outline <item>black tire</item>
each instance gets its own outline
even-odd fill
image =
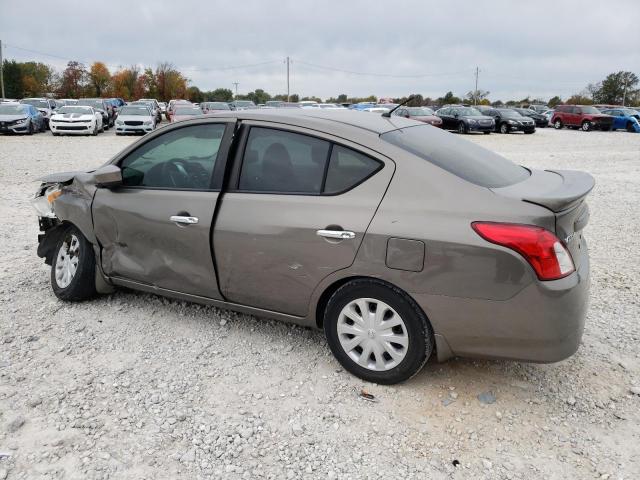
[[[557,130],[559,130],[563,128],[563,123],[560,119],[556,119],[553,123],[554,128]]]
[[[457,128],[457,132],[460,134],[466,134],[468,133],[468,129],[466,125],[463,121],[460,121]]]
[[[34,133],[34,127],[32,121],[31,123],[30,121],[29,126],[27,133],[29,135],[33,135]]]
[[[54,294],[60,299],[66,301],[82,301],[96,296],[95,273],[95,254],[92,246],[75,226],[69,226],[61,236],[56,246],[51,267],[51,283]],[[78,259],[77,268],[68,285],[60,285],[56,278],[56,270],[58,266],[60,250],[65,246],[68,248],[72,245],[77,241],[77,253],[69,255]]]
[[[501,134],[509,134],[510,132],[510,130],[508,124],[505,122],[504,122],[500,124],[500,130],[499,130]]]
[[[324,330],[331,351],[342,366],[352,374],[366,381],[382,384],[393,384],[405,381],[418,373],[429,358],[434,350],[433,332],[429,322],[425,315],[413,299],[400,289],[375,279],[361,279],[351,281],[342,286],[333,294],[329,300],[324,313]],[[350,357],[341,345],[338,332],[338,322],[342,309],[353,301],[360,298],[366,298],[378,300],[385,303],[398,313],[404,323],[408,340],[407,350],[405,355],[398,365],[388,370],[374,370],[363,367]]]

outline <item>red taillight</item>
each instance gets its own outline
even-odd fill
[[[534,269],[540,280],[554,280],[567,276],[576,270],[570,254],[557,237],[551,232],[539,226],[503,223],[483,222],[473,222],[472,227],[478,234],[486,240],[513,250],[522,255]]]

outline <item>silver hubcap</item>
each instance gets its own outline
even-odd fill
[[[56,284],[61,288],[65,288],[69,286],[76,273],[79,261],[79,242],[77,237],[72,234],[65,239],[58,253],[55,268],[55,276]]]
[[[382,301],[370,298],[360,298],[349,303],[340,312],[337,324],[337,331],[340,343],[342,347],[352,360],[362,367],[376,371],[385,371],[394,368],[403,360],[407,353],[409,341],[406,327],[400,315],[392,308]]]
[[[555,128],[559,129],[561,126],[562,125],[560,121],[556,121],[554,125],[555,125]]]
[[[583,130],[588,131],[590,127],[590,124],[587,122],[586,121],[583,125]]]

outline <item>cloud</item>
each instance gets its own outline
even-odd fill
[[[20,47],[88,63],[101,59],[113,69],[120,65],[140,64],[153,66],[167,60],[181,69],[200,88],[232,87],[232,82],[239,82],[240,93],[262,88],[274,94],[286,91],[285,56],[291,56],[291,92],[329,97],[336,94],[394,96],[413,93],[439,97],[449,90],[461,96],[474,87],[474,67],[480,66],[479,88],[491,91],[490,99],[531,96],[569,95],[617,70],[630,70],[640,74],[640,49],[635,48],[640,14],[640,1],[620,0],[615,2],[553,1],[518,2],[503,0],[486,2],[401,0],[393,2],[376,1],[244,0],[240,2],[112,0],[101,4],[90,2],[27,3],[5,2],[0,23],[6,57],[21,60],[33,59],[63,66],[65,60],[15,49]],[[379,75],[359,75],[348,71]]]

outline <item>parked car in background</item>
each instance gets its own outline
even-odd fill
[[[632,109],[620,107],[606,110],[603,110],[602,113],[613,117],[613,130],[621,129],[625,129],[629,132],[640,132],[640,112]]]
[[[485,115],[491,116],[494,120],[495,124],[495,131],[504,134],[521,131],[527,134],[531,134],[535,132],[535,123],[533,119],[523,116],[513,109],[507,108],[493,108],[485,111]]]
[[[171,117],[171,123],[176,122],[193,118],[194,116],[205,115],[199,107],[191,106],[187,106],[177,105]]]
[[[282,108],[286,102],[277,100],[279,101],[272,100],[274,101],[267,101],[265,102],[265,106],[271,108]]]
[[[542,104],[532,104],[534,105],[529,105],[527,108],[537,113],[542,113],[548,110],[550,108],[546,105]]]
[[[135,104],[139,104],[137,103],[143,102],[148,103],[150,107],[152,112],[156,119],[156,123],[160,123],[162,120],[162,115],[159,103],[156,99],[146,99],[142,98],[133,103]]]
[[[319,103],[316,101],[307,100],[303,100],[298,102],[300,106],[300,108],[319,108]]]
[[[341,105],[333,103],[320,103],[319,106],[322,109],[338,109],[345,110],[345,108]]]
[[[256,105],[253,101],[241,100],[235,100],[229,103],[229,105],[232,110],[238,110],[257,109]]]
[[[167,107],[167,103],[165,102],[158,102],[160,109],[162,115],[166,114]]]
[[[76,105],[71,105],[62,107],[52,115],[50,122],[50,128],[53,135],[96,135],[100,132],[104,132],[103,121],[103,114],[90,106]]]
[[[485,134],[489,134],[494,131],[495,123],[492,117],[483,114],[475,108],[459,106],[447,106],[436,111],[435,114],[442,119],[442,128],[449,130],[454,130],[462,134],[473,132],[482,132]]]
[[[227,111],[231,110],[230,106],[225,102],[203,102],[199,104],[204,114],[222,111]]]
[[[192,107],[193,105],[190,101],[186,100],[178,99],[172,99],[169,103],[167,109],[166,116],[168,120],[171,120],[171,118],[173,114],[174,109],[178,106],[185,106]]]
[[[589,218],[586,199],[595,182],[586,172],[526,169],[472,142],[413,120],[352,112],[335,113],[317,109],[300,116],[297,112],[273,109],[230,112],[200,117],[147,134],[97,170],[87,159],[86,171],[45,176],[32,201],[39,215],[38,255],[50,265],[51,291],[64,302],[82,301],[124,287],[288,321],[324,330],[330,350],[346,370],[368,382],[393,385],[415,375],[433,354],[439,361],[456,356],[486,357],[551,363],[570,357],[580,346],[589,298],[589,255],[583,232]]]
[[[78,99],[59,99],[59,101],[64,105],[62,106],[71,105],[75,105],[78,103]]]
[[[613,116],[602,114],[599,110],[592,106],[576,105],[557,105],[551,121],[556,130],[564,127],[575,128],[579,128],[584,131],[589,131],[595,129],[606,131],[611,130],[613,125]]]
[[[394,115],[412,119],[438,127],[442,127],[443,123],[442,119],[436,115],[434,111],[427,107],[403,107],[405,106],[395,109],[392,115]]]
[[[525,117],[531,118],[534,122],[537,128],[546,128],[550,122],[546,116],[531,109],[521,108],[513,108],[512,110],[516,111],[516,112]]]
[[[156,117],[148,105],[140,104],[134,105],[127,105],[120,110],[115,126],[116,128],[116,135],[120,135],[130,133],[139,133],[144,134],[153,131],[156,127]]]
[[[113,109],[109,107],[105,99],[99,98],[80,98],[76,104],[76,106],[87,106],[91,107],[102,115],[102,125],[105,130],[107,130],[114,125]]]
[[[0,104],[0,133],[5,133],[26,134],[31,135],[37,132],[41,132],[46,129],[44,117],[41,111],[32,105],[28,104],[4,102]]]
[[[387,113],[391,110],[388,108],[376,106],[372,106],[374,107],[370,107],[363,109],[359,110],[363,112],[374,113],[378,113],[380,114]],[[312,107],[307,107],[310,108]]]
[[[358,103],[349,105],[348,109],[357,110],[363,110],[369,108],[375,107],[377,103],[371,102],[360,102]]]
[[[46,98],[25,98],[19,101],[23,104],[29,104],[35,107],[42,113],[44,121],[45,127],[48,128],[49,126],[49,121],[51,116],[57,107],[55,100]]]

